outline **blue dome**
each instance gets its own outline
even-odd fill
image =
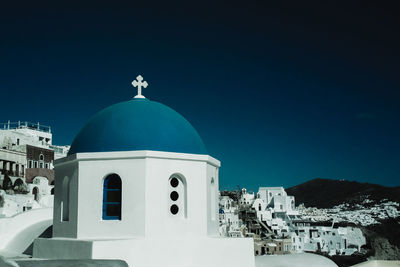
[[[171,108],[157,102],[146,99],[133,99],[128,101],[119,103],[106,108],[94,115],[81,130],[75,138],[68,153],[69,155],[84,152],[101,152],[120,151],[149,150],[186,153],[199,154],[207,154],[205,146],[199,135],[192,125],[182,116]]]

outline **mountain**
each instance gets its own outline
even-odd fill
[[[296,186],[285,189],[286,193],[295,197],[296,205],[302,203],[307,207],[328,208],[344,203],[354,204],[359,203],[366,199],[372,200],[376,202],[379,202],[384,199],[400,203],[400,187],[387,187],[375,184],[363,183],[352,181],[317,178]]]

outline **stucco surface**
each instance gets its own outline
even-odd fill
[[[38,260],[32,259],[34,260],[24,260],[16,261],[18,266],[23,267],[128,267],[127,263],[121,260]]]
[[[38,236],[45,231],[48,227],[52,225],[52,208],[45,208],[43,209],[36,209],[21,213],[9,218],[3,218],[0,222],[0,255],[7,256],[14,256],[22,254]]]

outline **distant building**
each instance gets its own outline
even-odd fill
[[[260,187],[258,193],[257,192],[258,197],[266,203],[268,207],[272,207],[274,212],[284,212],[290,215],[294,214],[298,214],[295,210],[295,201],[294,196],[288,196],[286,192],[283,187]]]
[[[53,202],[51,195],[53,192],[54,177],[53,162],[55,158],[61,158],[66,156],[70,146],[56,146],[52,144],[52,138],[51,127],[27,122],[10,122],[0,124],[0,189],[2,189],[1,197],[3,200],[3,204],[0,208],[0,217],[8,217],[13,215],[34,208],[45,207],[51,207]]]
[[[69,148],[68,146],[56,146],[52,145],[52,135],[50,126],[39,125],[39,123],[35,124],[28,122],[9,122],[0,124],[0,174],[18,177],[23,177],[27,183],[31,183],[34,177],[39,176],[47,178],[50,185],[54,179],[53,162],[55,158],[65,157]]]
[[[242,228],[242,222],[239,218],[238,206],[236,202],[232,200],[229,196],[220,196],[220,200],[219,202],[220,207],[219,212],[220,234],[221,236],[232,237],[243,237]]]
[[[362,246],[366,244],[366,240],[359,228],[349,227],[340,227],[336,228],[316,225],[309,221],[305,220],[297,220],[292,223],[295,227],[295,231],[291,233],[293,248],[296,252],[308,251],[313,252],[317,251],[329,253],[331,255],[350,255],[357,251],[359,252]]]
[[[241,237],[245,236],[254,238],[254,255],[300,253],[305,251],[314,252],[325,252],[331,255],[350,255],[355,252],[360,250],[366,242],[365,238],[359,228],[347,227],[328,227],[319,225],[302,215],[303,211],[317,213],[318,209],[306,210],[301,206],[299,210],[295,206],[295,198],[292,196],[288,196],[283,187],[260,187],[255,198],[254,193],[249,193],[246,189],[242,189],[240,198],[236,202],[227,196],[220,197],[220,234],[224,236],[235,237]],[[240,228],[236,225],[238,221]]]
[[[292,248],[292,242],[290,238],[285,238],[287,239],[255,239],[254,246],[255,251],[255,255],[265,255],[263,254],[271,255],[275,255],[290,254],[294,252]]]
[[[257,193],[257,198],[253,201],[252,207],[256,210],[258,219],[266,224],[276,236],[284,237],[289,235],[290,229],[290,223],[292,219],[299,215],[298,211],[295,208],[295,200],[293,196],[288,196],[283,187],[260,187]]]
[[[244,189],[243,187],[242,191],[241,198],[240,196],[239,204],[244,205],[252,205],[253,202],[255,198],[254,193],[248,193],[245,187]]]

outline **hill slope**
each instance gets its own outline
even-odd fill
[[[344,203],[361,203],[366,198],[376,201],[386,199],[400,203],[400,187],[385,187],[380,185],[365,183],[361,183],[353,181],[336,180],[317,178],[296,186],[286,189],[287,194],[290,195],[295,196],[296,201],[296,205],[302,203],[307,207],[328,208]]]

